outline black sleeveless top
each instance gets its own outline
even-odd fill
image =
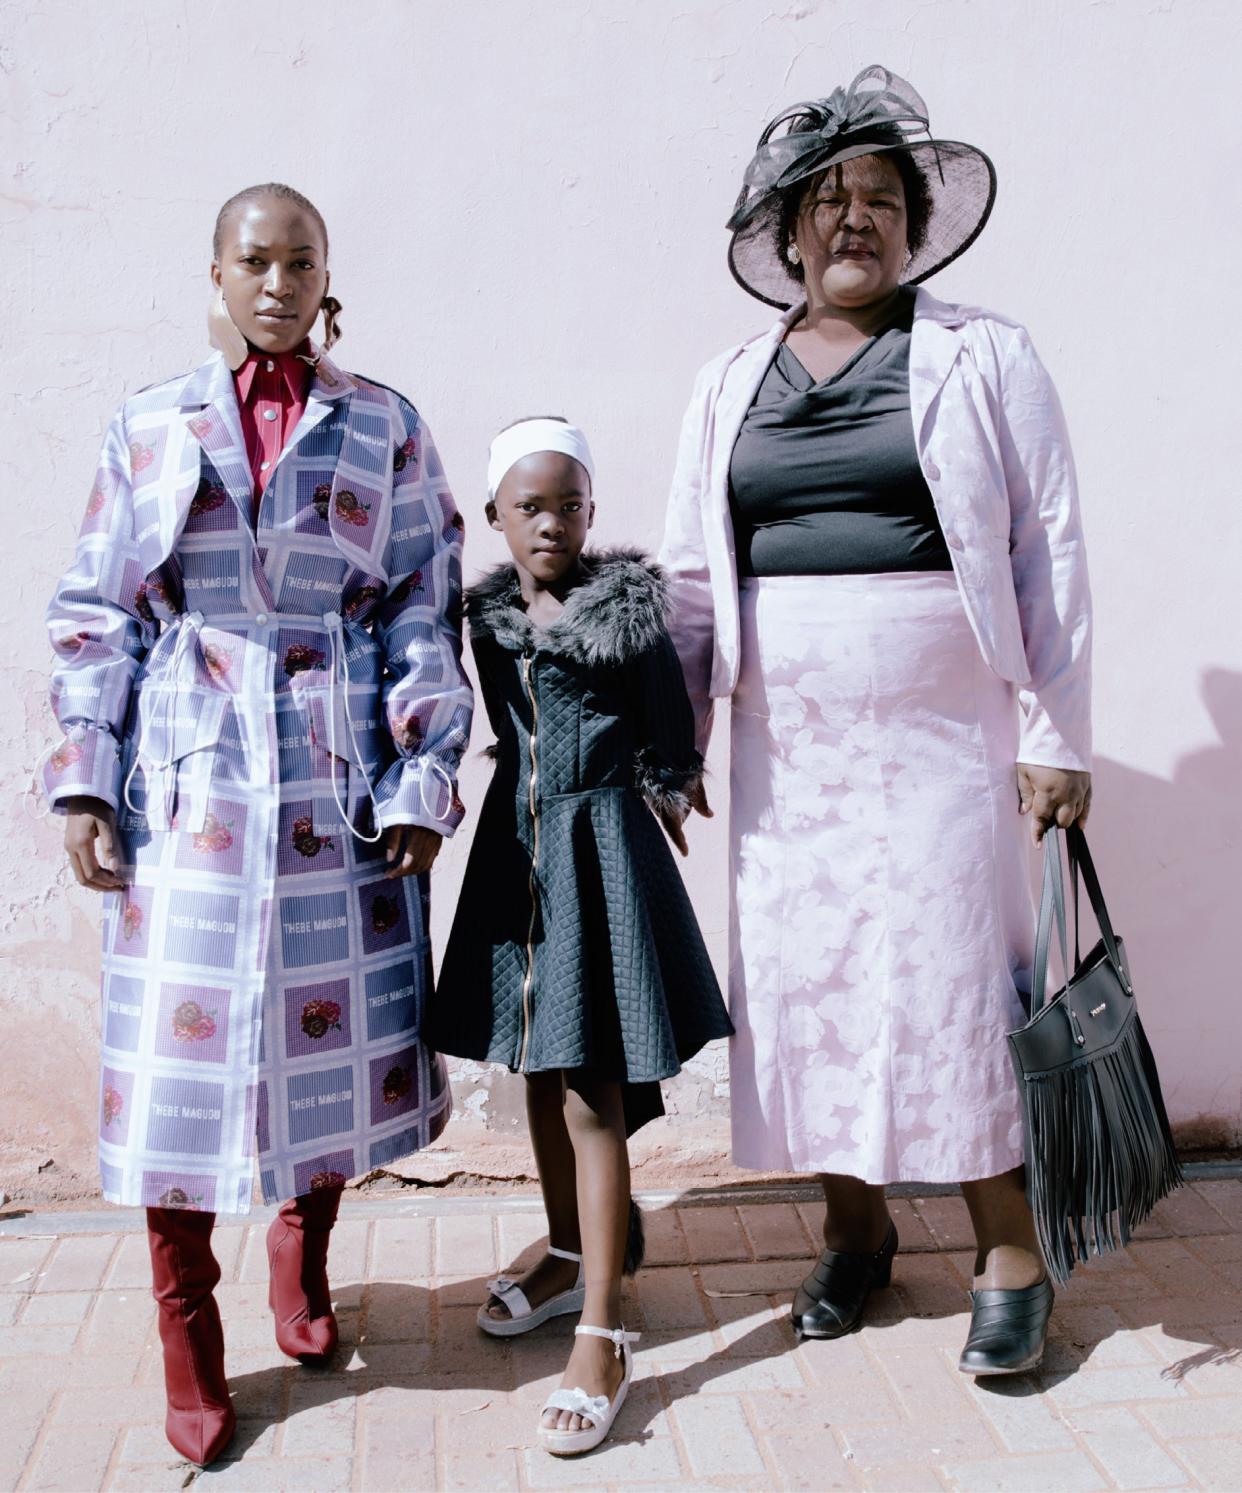
[[[917,455],[909,400],[909,362],[914,295],[904,292],[893,324],[864,343],[835,373],[817,384],[784,342],[779,347],[742,426],[730,460],[730,495],[739,577],[952,570],[950,557]]]

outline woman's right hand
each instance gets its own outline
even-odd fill
[[[65,850],[78,884],[102,892],[119,891],[125,884],[114,869],[117,862],[115,816],[113,810],[101,800],[89,797],[73,797],[66,802]]]

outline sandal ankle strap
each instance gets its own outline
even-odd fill
[[[555,1257],[581,1263],[583,1258],[582,1254],[564,1250],[550,1244],[547,1246],[547,1253]]]
[[[638,1341],[642,1333],[626,1331],[622,1326],[615,1329],[606,1329],[594,1326],[578,1324],[574,1330],[576,1335],[587,1335],[611,1341],[614,1345],[616,1357],[621,1358],[625,1345]]]

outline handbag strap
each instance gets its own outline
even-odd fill
[[[1128,994],[1134,994],[1121,960],[1116,938],[1084,832],[1077,824],[1066,831],[1066,841],[1075,888],[1075,900],[1077,900],[1077,881],[1079,870],[1086,886],[1088,897],[1110,961]]]
[[[1043,876],[1035,945],[1030,1016],[1034,1016],[1045,1005],[1051,932],[1054,919],[1057,927],[1062,965],[1068,979],[1069,973],[1064,886],[1061,858],[1061,833],[1055,825],[1045,831]]]

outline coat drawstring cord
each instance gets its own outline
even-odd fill
[[[184,655],[190,646],[197,646],[199,631],[204,619],[200,611],[183,614],[177,627],[171,666],[172,688],[163,693],[165,760],[147,765],[158,769],[162,785],[165,824],[171,820],[176,777],[171,765],[177,760],[175,735],[178,716]],[[136,750],[123,783],[122,796],[125,807],[134,815],[145,812],[134,805],[130,796],[130,787],[141,760]]]
[[[329,753],[333,760],[330,767],[333,796],[344,827],[356,838],[368,844],[376,844],[383,836],[378,801],[360,749],[350,706],[348,669],[343,622],[338,612],[324,614],[324,622],[328,630],[331,647],[331,663],[329,673]],[[353,762],[361,772],[372,807],[376,833],[369,835],[357,829],[352,822],[346,807],[342,804],[337,783],[336,762],[336,690],[342,684],[346,722],[353,754]]]

